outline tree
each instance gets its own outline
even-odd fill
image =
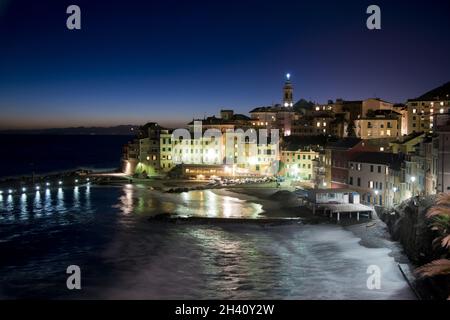
[[[434,239],[433,243],[447,250],[446,255],[439,259],[435,260],[416,269],[417,274],[422,277],[449,276],[450,274],[450,201],[450,193],[443,193],[438,195],[436,205],[429,209],[427,215],[428,218],[433,219],[431,226],[432,230],[436,231],[439,235]],[[447,298],[450,299],[450,294]]]
[[[310,101],[308,101],[302,98],[294,104],[293,109],[294,107],[294,111],[302,113],[307,110],[312,110],[314,107],[314,103]]]
[[[350,137],[356,137],[355,126],[354,121],[350,121],[347,126],[347,136]]]
[[[370,109],[368,111],[367,109],[366,116],[369,118],[374,118],[376,114],[374,110]]]

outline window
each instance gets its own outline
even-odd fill
[[[370,165],[370,172],[374,172],[374,166],[372,165]]]
[[[374,185],[374,182],[373,181],[369,181],[368,183],[368,187],[372,189],[373,189]]]
[[[357,186],[361,186],[361,179],[359,176],[357,179]]]
[[[353,177],[350,177],[349,180],[349,184],[352,185],[353,185]]]
[[[378,166],[378,173],[381,173],[381,166]]]

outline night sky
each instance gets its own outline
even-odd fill
[[[153,120],[172,126],[206,115],[217,114],[220,108],[232,108],[244,114],[254,107],[279,103],[285,73],[291,72],[295,99],[304,98],[318,102],[339,98],[352,99],[379,97],[392,102],[404,102],[450,80],[450,0],[422,1],[265,1],[261,0],[157,1],[88,1],[70,0],[10,1],[0,0],[0,129],[130,124],[140,124]],[[66,28],[66,7],[74,3],[81,7],[82,29],[74,32]],[[371,31],[366,28],[366,9],[371,3],[381,6],[382,30]]]

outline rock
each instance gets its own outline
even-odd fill
[[[413,263],[421,265],[439,257],[440,252],[439,248],[433,248],[432,242],[435,237],[434,233],[430,228],[430,221],[426,216],[427,211],[434,204],[435,196],[422,197],[409,199],[392,209],[377,209],[377,213],[381,219],[385,222],[392,237],[392,239],[401,243],[407,256]]]
[[[297,195],[294,193],[286,190],[282,190],[276,192],[269,197],[270,200],[279,202],[283,207],[292,207],[297,206],[299,205],[299,201]]]

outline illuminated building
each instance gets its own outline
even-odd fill
[[[355,120],[355,130],[356,136],[362,139],[395,139],[400,136],[401,124],[401,114],[391,110],[377,110],[370,113],[365,117]]]
[[[409,99],[407,103],[407,130],[408,134],[415,132],[433,132],[434,118],[438,115],[448,113],[450,109],[450,81],[442,86],[432,90],[415,99]]]
[[[319,153],[310,149],[308,150],[303,150],[282,150],[280,160],[281,160],[280,167],[281,167],[280,174],[291,178],[295,178],[306,181],[312,181],[314,174],[314,166],[313,161],[319,157]]]

